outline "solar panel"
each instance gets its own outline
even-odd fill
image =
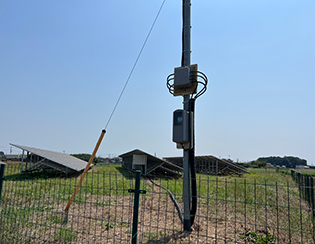
[[[46,159],[47,159],[40,163],[42,164],[46,164],[48,167],[58,169],[58,167],[60,171],[63,171],[58,165],[71,169],[75,171],[79,171],[84,170],[87,164],[87,162],[72,156],[65,153],[56,152],[37,148],[13,144],[9,144],[13,146],[39,156]]]
[[[251,173],[245,169],[245,168],[225,159],[220,159],[210,155],[206,155],[208,156],[196,156],[195,159],[195,168],[197,173],[206,174],[212,174],[216,175],[221,174],[229,174],[230,172],[240,174],[247,173]],[[166,157],[165,160],[182,167],[183,165],[183,157]]]

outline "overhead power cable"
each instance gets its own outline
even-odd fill
[[[164,0],[161,5],[158,12],[150,29],[148,33],[140,51],[130,72],[128,77],[122,90],[115,105],[109,118],[106,124],[105,129],[106,130],[110,122],[117,107],[126,88],[138,62],[141,55],[147,42],[152,31],[160,14],[166,0]]]

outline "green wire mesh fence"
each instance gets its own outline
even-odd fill
[[[185,232],[173,202],[167,191],[153,183],[146,177],[141,178],[140,189],[147,193],[139,195],[139,202],[137,232],[137,243],[314,243],[314,227],[313,208],[304,197],[303,191],[311,188],[304,185],[297,185],[289,175],[283,175],[273,172],[278,181],[263,180],[259,178],[252,180],[245,177],[219,177],[203,175],[197,175],[198,205],[194,224],[191,232]],[[7,164],[5,169],[3,186],[0,207],[0,243],[131,243],[133,234],[134,204],[134,193],[129,189],[135,189],[135,174],[127,171],[118,165],[94,166],[88,173],[69,211],[67,224],[64,220],[65,216],[64,209],[79,180],[79,175],[68,176],[47,172],[20,173],[20,164]],[[180,206],[183,207],[182,201],[183,197],[182,178],[168,178],[156,176],[152,178],[157,184],[169,189]],[[315,198],[311,193],[310,197]]]

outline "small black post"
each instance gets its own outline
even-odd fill
[[[311,206],[312,210],[313,222],[313,240],[315,244],[315,206],[314,191],[314,179],[315,178],[311,177],[310,185],[311,189],[311,202],[312,202]]]
[[[0,161],[0,204],[1,202],[2,188],[3,184],[4,176],[3,178],[4,174],[5,166],[6,164]]]
[[[307,200],[309,204],[310,207],[312,207],[311,196],[311,176],[308,175],[307,178],[308,189],[307,192],[308,190],[307,196]]]
[[[307,177],[303,175],[302,176],[304,187],[304,200],[308,202],[307,195],[308,188],[307,181]]]
[[[311,194],[310,192],[311,197],[310,195],[311,203],[312,210],[313,216],[313,220],[315,217],[315,209],[314,194],[314,179],[311,175],[310,178],[310,186]]]
[[[138,225],[139,206],[139,197],[140,193],[143,194],[147,193],[146,192],[145,190],[140,190],[141,171],[137,169],[136,174],[135,185],[135,189],[129,189],[128,191],[129,193],[133,193],[135,194],[134,201],[133,221],[132,240],[132,244],[137,244]]]
[[[308,203],[309,205],[308,196],[308,192],[309,188],[308,183],[308,178],[309,177],[305,176],[302,178],[304,179],[305,189],[305,199]]]

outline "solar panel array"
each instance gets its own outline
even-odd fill
[[[65,167],[75,171],[79,171],[84,170],[87,164],[87,162],[72,156],[65,153],[56,152],[37,148],[19,145],[13,144],[9,144],[20,149],[41,157],[47,160],[41,160],[40,164],[44,167],[46,166],[50,168],[53,168],[57,170],[61,170],[62,167]]]
[[[236,174],[251,173],[248,171],[243,167],[236,164],[229,160],[224,159],[220,159],[216,157],[209,155],[205,156],[196,156],[195,159],[195,168],[197,173],[210,174],[217,175],[234,173]],[[165,160],[182,167],[183,165],[183,157],[166,157]]]

